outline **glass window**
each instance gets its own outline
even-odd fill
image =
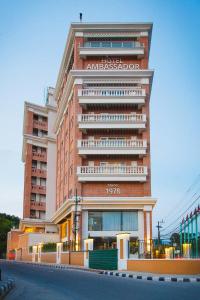
[[[120,231],[121,227],[121,213],[119,212],[103,212],[103,230],[108,231]]]
[[[88,217],[88,230],[91,231],[101,231],[102,229],[102,213],[100,212],[89,212]]]
[[[136,212],[123,212],[119,211],[115,212],[106,211],[108,212],[103,211],[105,212],[89,212],[88,215],[88,230],[91,231],[137,231],[138,229],[138,213]]]
[[[91,47],[100,47],[100,42],[96,41],[98,42],[91,42]]]
[[[133,42],[127,41],[125,42],[123,42],[123,47],[128,48],[132,48],[133,46]]]
[[[136,212],[123,212],[122,215],[122,230],[137,231],[138,229],[138,213]]]
[[[104,41],[106,42],[102,42],[101,45],[103,47],[105,47],[110,48],[111,46],[111,42]]]
[[[121,48],[122,46],[122,42],[112,42],[112,47],[115,48]]]

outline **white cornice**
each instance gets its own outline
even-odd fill
[[[146,206],[150,206],[154,207],[157,201],[157,199],[156,198],[146,197],[83,197],[80,202],[79,205],[83,210],[86,209],[92,209],[93,205],[99,209],[109,209],[116,209],[118,208],[123,209],[127,209],[128,206],[131,209],[145,209]],[[57,210],[51,219],[51,222],[58,223],[68,215],[73,209],[72,209],[75,204],[75,203],[74,199],[69,199],[63,203],[61,207]]]
[[[137,78],[146,77],[153,78],[154,72],[154,70],[150,69],[140,69],[136,70],[71,70],[70,72],[71,76],[78,78],[84,78],[82,79],[95,77],[104,78],[128,78],[130,79],[134,77],[139,77]]]

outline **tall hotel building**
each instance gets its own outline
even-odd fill
[[[122,232],[129,232],[133,242],[138,240],[149,241],[152,236],[152,210],[156,202],[151,196],[150,132],[150,122],[149,107],[153,76],[153,71],[148,67],[152,28],[152,23],[72,23],[69,32],[55,89],[50,89],[50,100],[44,108],[29,103],[25,103],[23,158],[25,162],[24,219],[20,222],[30,227],[40,222],[48,233],[47,225],[58,229],[60,242],[75,242],[75,250],[81,249],[83,245],[82,241],[89,237],[94,239],[94,248],[111,247],[116,247],[116,235]],[[26,227],[21,226],[21,230]]]
[[[54,223],[59,224],[62,241],[76,240],[77,243],[89,237],[94,238],[94,247],[100,247],[105,243],[112,245],[116,244],[116,234],[123,232],[131,232],[131,239],[149,240],[152,235],[152,209],[156,201],[151,196],[150,134],[149,104],[153,77],[153,71],[149,69],[148,65],[152,28],[152,24],[146,23],[114,23],[98,24],[77,23],[71,25],[61,65],[55,90],[55,98],[57,105],[57,114],[54,128],[56,133],[57,153],[56,184],[56,210],[51,219]]]

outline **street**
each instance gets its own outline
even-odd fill
[[[65,300],[82,300],[96,300],[100,299],[107,300],[115,299],[124,300],[128,299],[141,300],[145,299],[161,300],[198,299],[200,292],[200,283],[166,282],[160,282],[150,281],[108,276],[86,271],[54,269],[54,268],[38,266],[34,266],[30,264],[23,264],[0,262],[0,267],[2,270],[2,275],[3,279],[10,277],[14,279],[16,283],[16,287],[10,292],[6,298],[8,300]]]

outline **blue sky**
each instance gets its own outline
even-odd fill
[[[163,218],[180,199],[189,186],[200,172],[200,138],[199,134],[200,124],[200,107],[199,96],[200,78],[199,74],[200,64],[199,56],[200,52],[200,1],[190,0],[163,1],[149,0],[123,0],[92,1],[42,0],[27,1],[19,0],[0,0],[0,84],[1,88],[0,97],[1,104],[0,115],[0,131],[1,136],[0,151],[0,211],[22,216],[23,190],[23,165],[21,161],[23,106],[24,101],[32,101],[39,104],[44,104],[44,91],[47,86],[55,86],[56,80],[70,22],[77,22],[79,18],[79,12],[83,12],[83,22],[145,22],[149,21],[154,23],[150,56],[150,67],[155,70],[151,101],[151,133],[152,173],[152,195],[158,198],[158,203],[154,212],[154,223],[158,220]],[[185,199],[186,205],[190,200]]]

